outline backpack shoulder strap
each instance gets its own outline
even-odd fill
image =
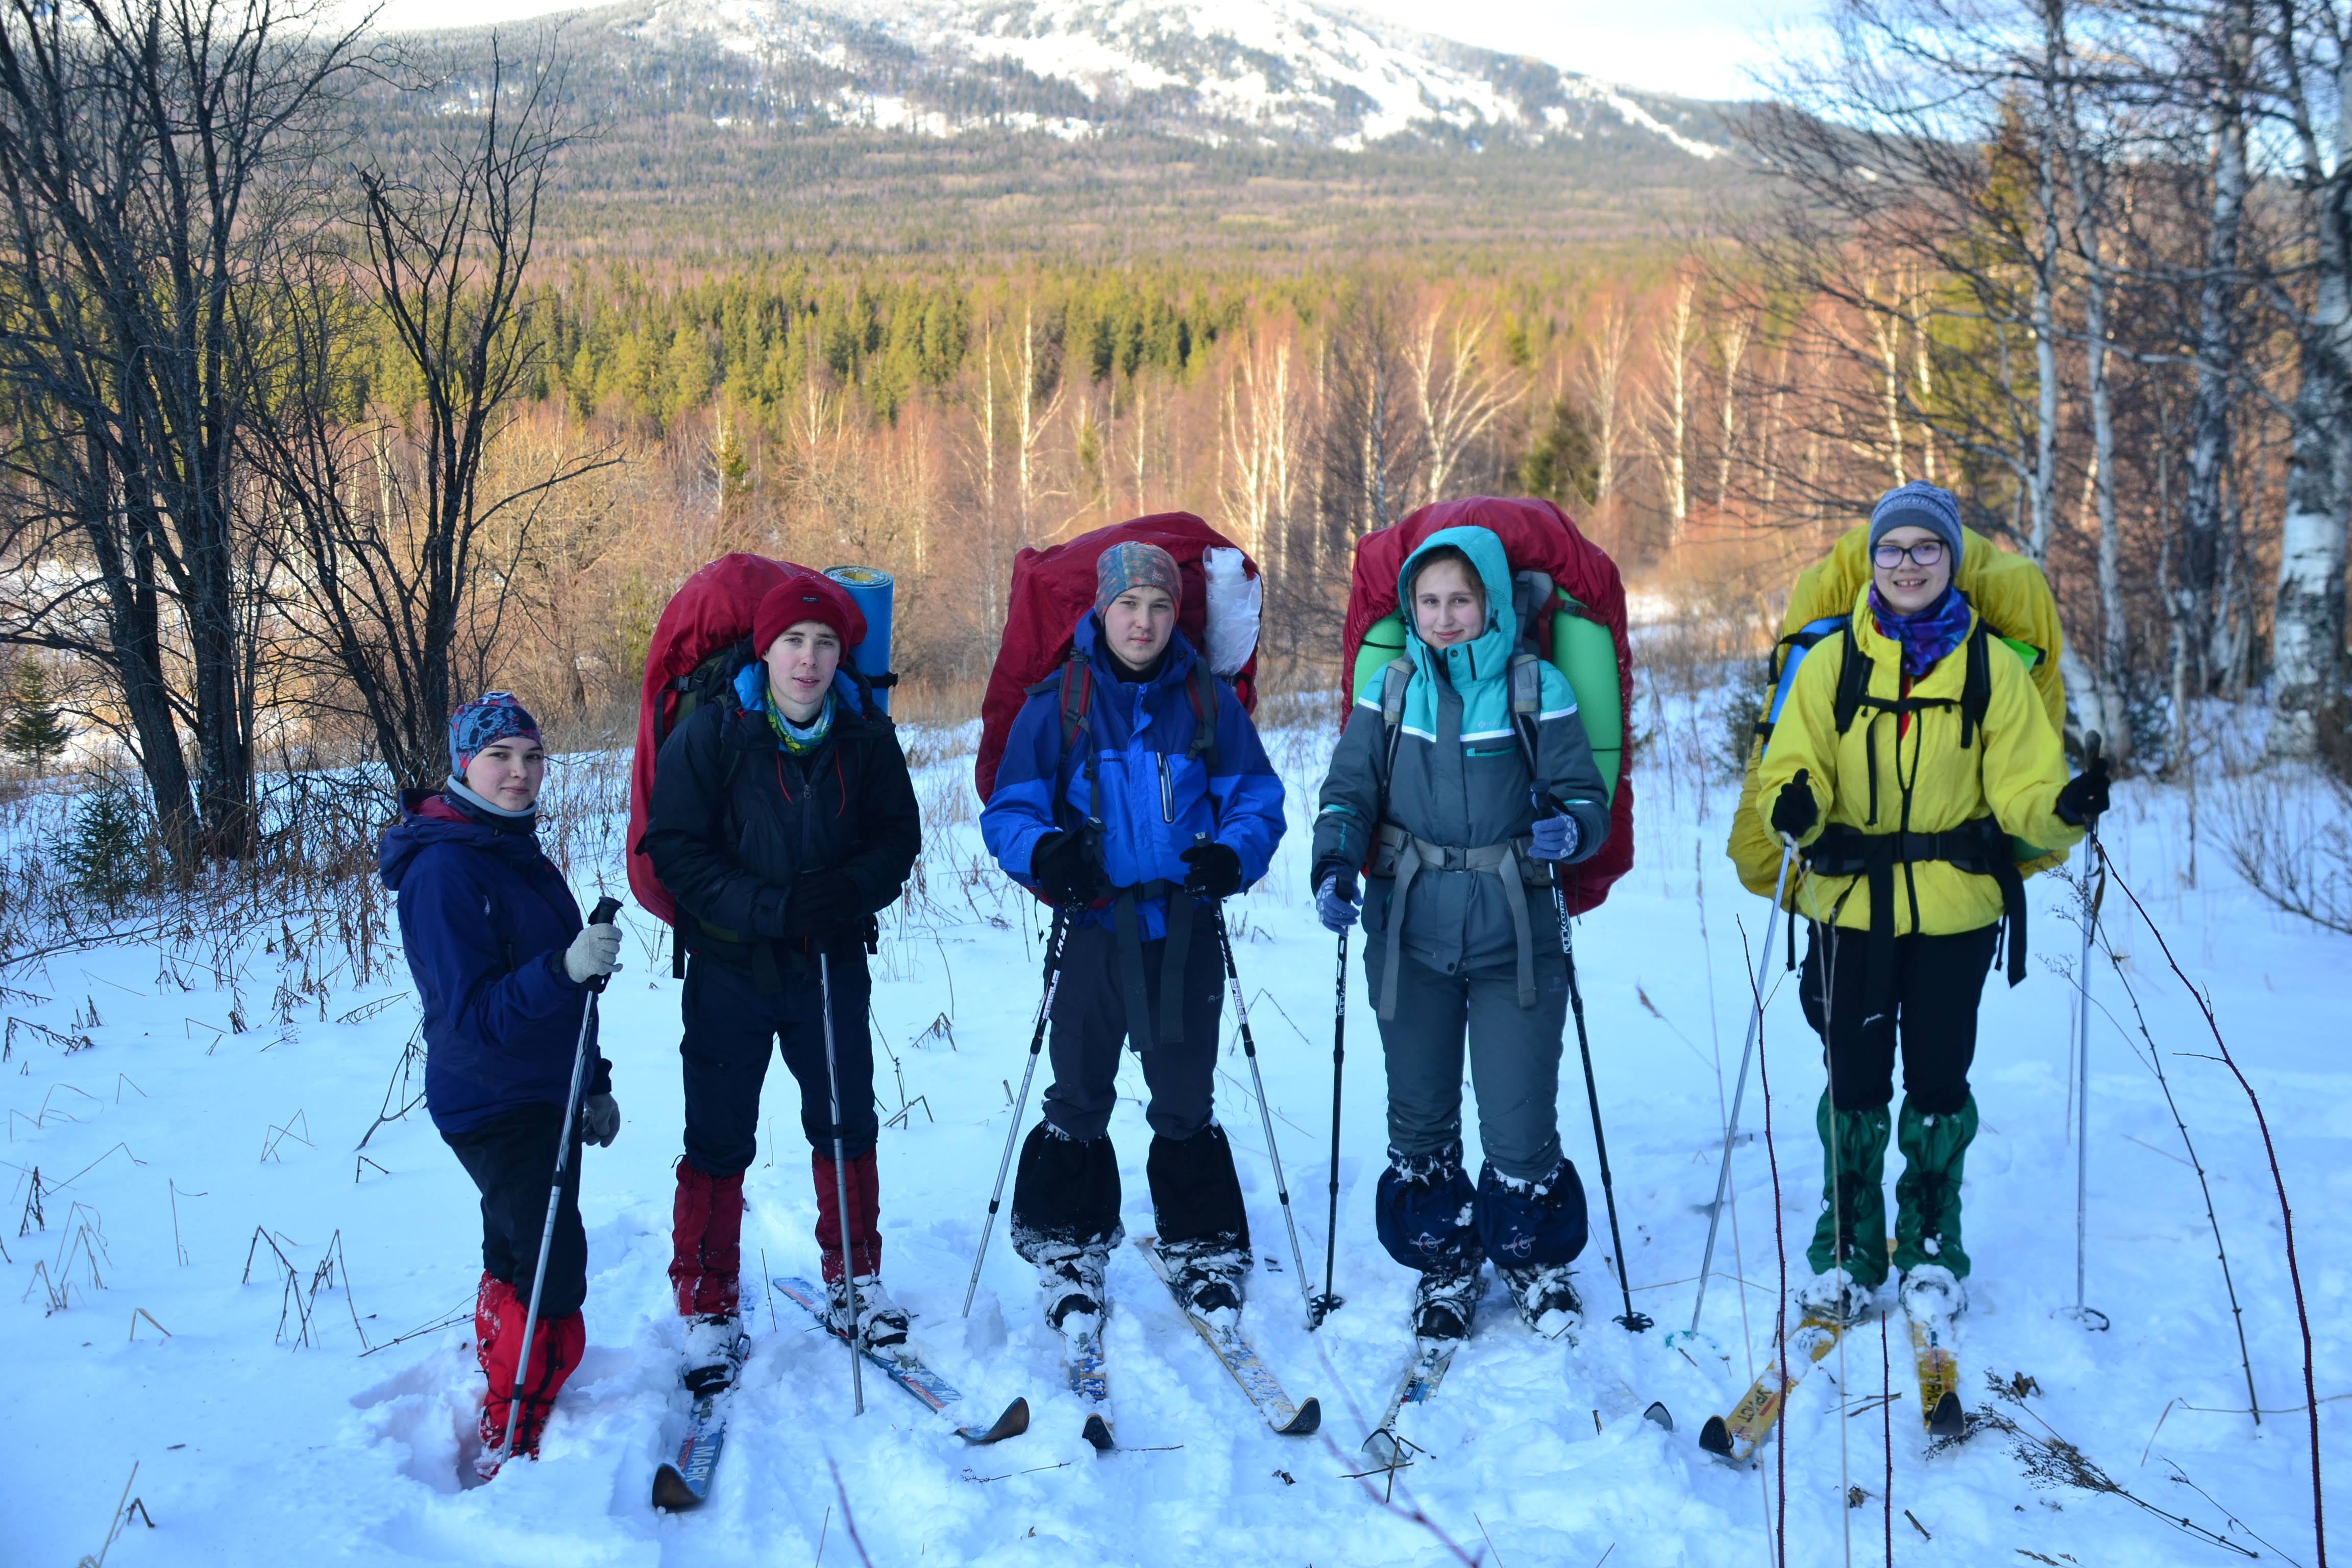
[[[1871,662],[1860,652],[1850,619],[1842,629],[1840,646],[1842,661],[1834,706],[1835,729],[1842,736],[1848,731],[1867,693]]]
[[[1980,615],[1968,639],[1962,698],[1960,705],[1962,729],[1960,744],[1963,750],[1970,748],[1989,710],[1990,678],[1990,632],[1988,624]]]
[[[1400,726],[1406,690],[1415,669],[1410,658],[1400,657],[1390,661],[1383,667],[1381,708],[1384,728],[1392,733]]]
[[[1202,761],[1213,773],[1217,763],[1216,728],[1219,697],[1216,677],[1204,659],[1196,658],[1188,675],[1186,685],[1195,719],[1193,738],[1188,749],[1188,755]]]
[[[1377,816],[1385,822],[1388,790],[1401,734],[1402,716],[1408,685],[1415,671],[1411,658],[1400,656],[1382,667],[1381,709],[1383,731],[1381,763],[1378,775]]]
[[[1060,695],[1060,725],[1062,752],[1066,758],[1081,733],[1087,729],[1093,687],[1091,665],[1074,647],[1061,672]]]
[[[1539,792],[1548,790],[1549,783],[1542,779],[1539,769],[1537,729],[1540,707],[1542,661],[1537,655],[1523,652],[1513,655],[1508,667],[1509,699],[1514,730],[1517,736],[1530,775]]]

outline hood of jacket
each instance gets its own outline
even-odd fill
[[[1465,742],[1509,736],[1512,731],[1508,682],[1509,661],[1519,642],[1510,568],[1501,541],[1491,530],[1477,526],[1457,526],[1433,532],[1404,562],[1399,574],[1399,605],[1407,627],[1406,654],[1421,678],[1408,685],[1402,723],[1406,731],[1429,740],[1435,740],[1438,697],[1434,677],[1441,673],[1463,700],[1461,738]],[[1421,638],[1413,612],[1411,585],[1425,555],[1444,545],[1461,550],[1477,571],[1486,600],[1486,625],[1480,636],[1448,647],[1436,648]]]
[[[488,853],[518,866],[529,866],[543,858],[535,833],[494,827],[475,820],[436,791],[411,789],[401,792],[402,820],[383,835],[379,847],[379,874],[383,886],[396,893],[419,854],[436,845],[453,845]]]

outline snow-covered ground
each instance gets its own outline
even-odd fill
[[[1119,1454],[1087,1448],[1025,1268],[998,1231],[970,1319],[957,1315],[1037,1003],[1038,911],[983,867],[970,803],[968,754],[922,737],[929,852],[877,966],[886,1273],[932,1358],[986,1413],[1025,1393],[1036,1417],[1026,1436],[971,1450],[903,1394],[869,1378],[866,1414],[852,1419],[845,1357],[751,1279],[815,1268],[812,1197],[790,1078],[771,1073],[744,1242],[755,1347],[711,1504],[696,1516],[656,1516],[647,1487],[680,1402],[664,1269],[680,1115],[676,986],[641,913],[603,1016],[625,1126],[613,1149],[587,1152],[588,1353],[549,1431],[543,1458],[479,1489],[460,1486],[460,1443],[480,1386],[467,1344],[478,1236],[474,1193],[420,1108],[353,1151],[385,1102],[416,1021],[404,971],[268,1004],[288,958],[276,923],[73,952],[9,974],[5,1204],[0,1559],[62,1567],[99,1550],[124,1490],[141,1501],[107,1563],[1438,1563],[1477,1555],[1506,1565],[1763,1563],[1784,1462],[1788,1562],[1881,1561],[1885,1530],[1906,1563],[2200,1563],[2241,1560],[2117,1496],[2035,1483],[2001,1430],[1927,1456],[1901,1331],[1857,1331],[1805,1385],[1761,1470],[1734,1470],[1696,1449],[1698,1423],[1739,1396],[1769,1331],[1778,1231],[1797,1270],[1818,1191],[1818,1051],[1781,982],[1765,1030],[1781,1205],[1759,1136],[1737,1153],[1738,1277],[1727,1224],[1701,1341],[1668,1339],[1687,1323],[1748,985],[1741,955],[1765,914],[1720,855],[1731,785],[1703,783],[1664,723],[1640,773],[1638,866],[1576,940],[1636,1301],[1659,1325],[1638,1338],[1620,1329],[1584,1092],[1571,1048],[1561,1084],[1561,1127],[1594,1200],[1580,1344],[1535,1342],[1491,1288],[1476,1335],[1409,1436],[1424,1453],[1387,1489],[1349,1476],[1407,1347],[1408,1277],[1378,1248],[1369,1208],[1384,1151],[1379,1044],[1358,972],[1351,979],[1336,1316],[1308,1334],[1244,1056],[1229,1047],[1219,1084],[1261,1255],[1244,1323],[1293,1395],[1322,1399],[1320,1438],[1270,1436],[1129,1248],[1114,1262],[1108,1337]],[[1975,1081],[1985,1121],[1967,1172],[1973,1310],[1963,1321],[1964,1395],[2033,1435],[2059,1434],[2123,1489],[2266,1558],[2314,1561],[2300,1354],[2276,1202],[2253,1118],[2194,1007],[2118,893],[2105,912],[2211,1183],[2267,1415],[2254,1425],[2201,1197],[2113,969],[2095,978],[2088,1299],[2114,1325],[2093,1335],[2053,1314],[2074,1301],[2074,1167],[2067,1057],[2072,891],[2051,876],[2033,883],[2033,973],[2018,990],[1989,989]],[[2106,837],[2261,1091],[2296,1212],[2330,1453],[2345,1452],[2347,1321],[2347,941],[2270,912],[2238,882],[2179,790],[2122,786]],[[1332,943],[1307,913],[1301,837],[1328,729],[1278,733],[1293,827],[1277,871],[1234,910],[1239,959],[1303,1242],[1320,1270],[1330,1097]],[[1118,1110],[1130,1234],[1150,1231],[1140,1101]],[[572,842],[583,903],[618,871],[609,823]],[[1989,1395],[1986,1374],[2032,1380],[2022,1407]],[[1653,1399],[1673,1409],[1674,1435],[1641,1419]]]

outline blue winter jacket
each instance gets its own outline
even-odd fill
[[[1198,655],[1181,631],[1174,633],[1158,672],[1148,681],[1124,682],[1091,612],[1075,629],[1076,647],[1093,669],[1087,736],[1102,799],[1102,858],[1109,884],[1124,888],[1156,880],[1181,883],[1191,869],[1180,858],[1203,833],[1238,856],[1245,886],[1264,876],[1285,829],[1284,792],[1247,713],[1224,681],[1216,680],[1214,763],[1190,754],[1198,721],[1187,684]],[[1087,819],[1090,796],[1082,758],[1062,756],[1060,670],[1026,700],[1010,731],[992,794],[980,822],[985,844],[1001,867],[1027,887],[1034,847],[1049,831],[1079,828]],[[1165,899],[1139,900],[1143,941],[1166,935]],[[1108,926],[1111,910],[1091,910],[1081,920]]]
[[[533,831],[482,822],[440,795],[412,790],[403,795],[404,819],[385,834],[380,847],[381,880],[394,892],[405,954],[421,1001],[426,1046],[425,1100],[436,1127],[444,1133],[464,1133],[519,1107],[564,1104],[587,992],[572,983],[563,968],[563,952],[583,928],[582,913],[562,875],[541,851]],[[609,1092],[610,1075],[591,1035],[587,1093]]]

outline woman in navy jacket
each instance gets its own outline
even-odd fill
[[[427,1110],[481,1193],[483,1271],[475,1311],[478,1357],[488,1383],[480,1421],[482,1474],[493,1473],[507,1430],[526,1311],[590,982],[613,971],[620,939],[613,924],[583,928],[576,900],[536,839],[536,805],[547,763],[535,721],[509,692],[489,692],[450,717],[452,774],[438,793],[404,792],[402,821],[383,836],[379,874],[397,898],[398,923],[425,1019]],[[578,1159],[568,1160],[516,1434],[515,1450],[534,1458],[551,1404],[583,1351],[586,1242],[577,1208]],[[574,1138],[609,1146],[620,1125],[608,1068],[590,1037],[590,1070]]]

